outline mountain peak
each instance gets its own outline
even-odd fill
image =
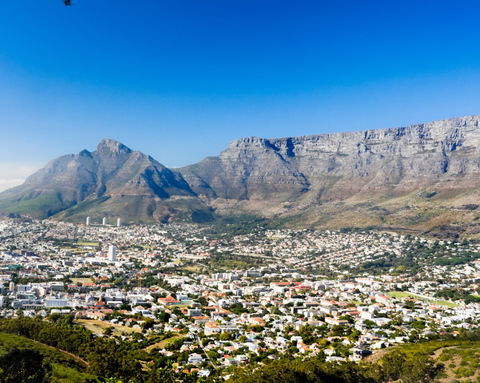
[[[109,139],[107,138],[101,140],[97,147],[97,152],[103,152],[124,153],[128,153],[132,152],[132,150],[120,142],[113,139]]]
[[[468,116],[459,118],[424,123],[405,127],[296,137],[270,138],[248,137],[234,141],[218,157],[212,157],[173,172],[145,154],[130,149],[114,139],[103,139],[93,153],[86,151],[58,158],[29,178],[25,184],[0,194],[0,214],[23,214],[42,218],[55,215],[59,218],[82,220],[86,217],[127,216],[134,222],[157,222],[175,217],[179,219],[198,219],[211,218],[214,210],[225,216],[247,214],[264,218],[277,217],[292,225],[310,225],[319,228],[368,227],[421,231],[442,237],[454,237],[462,233],[480,236],[478,226],[480,178],[480,116]]]

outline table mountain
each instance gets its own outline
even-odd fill
[[[233,141],[218,157],[207,158],[199,163],[179,170],[195,193],[206,198],[212,206],[224,214],[245,213],[281,218],[285,222],[296,225],[324,227],[369,226],[414,229],[436,233],[454,234],[464,231],[474,234],[479,231],[480,211],[477,207],[480,202],[480,116],[476,115],[398,128],[272,139],[253,137]]]
[[[150,222],[172,218],[209,220],[214,210],[219,215],[250,215],[273,218],[286,225],[323,228],[370,227],[418,231],[440,236],[456,236],[460,233],[480,235],[480,116],[475,115],[398,128],[271,139],[252,137],[235,140],[218,157],[209,157],[196,164],[179,169],[170,170],[145,154],[131,150],[122,144],[112,140],[103,140],[94,152],[85,151],[54,160],[19,187],[0,193],[0,211],[5,213],[26,214],[38,217],[55,216],[61,219],[84,219],[87,214],[95,218],[105,215],[118,216],[132,222]]]

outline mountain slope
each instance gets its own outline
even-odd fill
[[[130,149],[114,140],[103,140],[93,153],[85,150],[77,154],[64,156],[49,163],[45,168],[28,178],[24,184],[0,194],[0,212],[41,217],[55,216],[60,219],[82,220],[86,217],[118,216],[127,222],[156,222],[173,218],[202,221],[211,219],[214,210],[218,215],[252,215],[276,219],[281,223],[293,226],[327,228],[358,227],[377,227],[425,232],[440,236],[456,236],[461,233],[480,237],[480,116],[475,115],[398,128],[272,139],[253,137],[235,140],[218,157],[209,157],[196,164],[175,170],[168,169],[149,156]]]
[[[188,215],[198,210],[209,216],[209,209],[200,201],[180,174],[168,169],[149,156],[137,151],[133,151],[117,141],[107,139],[101,141],[94,153],[84,150],[77,154],[64,156],[52,161],[45,167],[27,179],[24,184],[0,194],[0,211],[6,213],[22,214],[41,218],[56,215],[60,218],[76,220],[84,220],[88,214],[93,218],[108,217],[122,217],[125,221],[146,222],[164,220],[176,215]],[[177,200],[177,204],[172,204],[171,200]]]
[[[430,231],[465,231],[473,233],[478,230],[479,216],[476,204],[480,202],[480,116],[469,116],[400,128],[274,139],[248,138],[235,141],[219,156],[205,159],[199,163],[179,170],[195,192],[209,200],[212,205],[225,214],[240,212],[283,218],[296,225],[314,225],[320,227],[377,226],[408,228]]]

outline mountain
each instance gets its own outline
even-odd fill
[[[103,217],[119,217],[128,222],[150,222],[166,220],[174,216],[189,219],[199,217],[207,219],[211,216],[211,211],[195,194],[180,174],[165,167],[151,157],[138,151],[134,151],[114,140],[106,139],[101,141],[94,152],[84,150],[77,154],[67,155],[51,161],[42,169],[28,178],[23,185],[0,193],[0,211],[7,214],[19,214],[42,218],[53,216],[63,219],[74,220],[84,220],[87,215],[97,220]]]
[[[312,226],[326,228],[357,227],[379,227],[420,231],[438,235],[455,236],[459,233],[478,234],[480,230],[480,140],[479,115],[475,115],[398,128],[272,139],[253,137],[233,141],[218,157],[207,158],[197,164],[178,169],[193,190],[222,214],[242,213],[280,218],[286,223],[297,226]]]
[[[117,216],[132,222],[150,222],[173,219],[204,221],[211,219],[213,215],[266,217],[288,226],[327,228],[370,227],[426,233],[438,236],[453,237],[460,235],[480,236],[480,115],[475,115],[398,128],[271,139],[252,137],[235,140],[218,157],[209,157],[191,166],[170,170],[145,154],[131,150],[122,144],[112,140],[103,140],[94,152],[84,151],[52,161],[45,168],[28,178],[23,185],[0,194],[0,212],[11,214],[25,214],[37,217],[55,216],[61,219],[82,220],[86,217]]]

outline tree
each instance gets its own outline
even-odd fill
[[[2,383],[16,383],[20,382],[25,383],[39,383],[48,382],[47,377],[50,370],[50,366],[44,362],[44,358],[38,351],[26,349],[21,350],[17,349],[14,349],[9,352],[0,358],[1,379]]]
[[[363,322],[367,329],[371,329],[375,327],[375,325],[376,325],[374,321],[367,319],[363,321]]]
[[[147,378],[146,383],[173,383],[178,382],[178,378],[172,368],[160,368],[150,371]]]
[[[160,321],[165,323],[168,322],[169,318],[170,318],[170,314],[166,312],[162,311],[164,312],[161,312],[161,313],[157,315],[157,317]]]
[[[222,341],[227,341],[232,339],[233,338],[232,335],[226,332],[220,334],[219,339]]]
[[[144,331],[153,328],[155,323],[153,319],[149,318],[146,318],[142,324],[141,326]]]
[[[401,376],[402,383],[428,383],[433,382],[435,378],[444,367],[441,365],[436,365],[430,357],[426,356],[418,356],[413,358],[407,363]]]
[[[297,359],[293,360],[282,359],[284,360],[274,361],[258,368],[251,369],[247,368],[237,371],[231,378],[231,383],[275,383],[279,382],[286,383],[373,383],[377,380],[368,376],[367,371],[358,365],[351,363],[336,364],[326,363],[316,360],[301,361]]]
[[[384,356],[381,360],[382,366],[382,370],[385,380],[389,380],[393,381],[398,380],[402,373],[404,369],[406,361],[406,355],[401,352],[391,352]]]

